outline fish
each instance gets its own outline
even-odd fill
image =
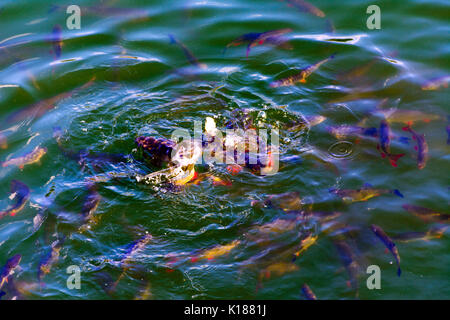
[[[254,207],[266,207],[280,209],[284,211],[288,211],[299,210],[302,208],[302,200],[299,192],[295,191],[291,191],[293,192],[288,192],[276,195],[277,194],[268,195],[264,201],[252,201],[251,204]]]
[[[94,216],[95,211],[96,211],[101,200],[101,195],[96,191],[95,184],[89,183],[88,186],[88,193],[84,201],[81,211],[83,218],[84,222],[82,226],[80,227],[79,232],[83,232],[89,229],[98,222],[99,218],[96,216]]]
[[[380,189],[374,188],[369,184],[365,184],[362,188],[358,189],[338,189],[332,188],[328,191],[335,194],[340,197],[346,202],[357,202],[366,201],[372,198],[377,197],[384,194],[390,194],[388,193],[394,194],[402,198],[404,197],[402,193],[397,189],[390,190],[388,189]]]
[[[14,270],[19,266],[22,256],[19,254],[17,254],[7,260],[6,264],[2,267],[0,275],[0,290],[6,282],[7,284],[9,280],[9,279],[12,274],[14,274]]]
[[[240,244],[242,242],[239,240],[235,240],[231,242],[231,243],[223,245],[218,245],[213,247],[213,248],[205,250],[205,251],[191,258],[191,262],[197,262],[204,259],[211,260],[219,257],[229,253],[230,252]]]
[[[420,135],[413,130],[412,129],[410,125],[403,127],[402,130],[409,132],[412,134],[412,138],[417,142],[417,146],[415,146],[415,150],[417,151],[417,165],[419,169],[421,169],[425,168],[428,156],[428,147],[424,134]]]
[[[274,262],[276,263],[271,264],[260,272],[260,281],[265,278],[268,279],[273,275],[278,276],[280,276],[286,273],[293,272],[299,270],[299,267],[295,264],[291,262]]]
[[[368,62],[360,66],[357,66],[349,70],[342,73],[337,76],[337,82],[341,83],[342,82],[346,82],[357,85],[360,85],[363,80],[365,80],[363,77],[368,73],[373,66],[380,58],[377,57],[372,59]]]
[[[393,167],[397,167],[397,160],[405,155],[404,153],[400,154],[392,154],[390,151],[390,141],[391,133],[389,125],[387,121],[383,119],[380,123],[379,132],[379,143],[376,148],[380,151],[381,155],[382,159],[383,158],[387,157]]]
[[[349,276],[349,280],[346,284],[350,287],[356,292],[356,296],[358,296],[358,290],[359,286],[357,277],[359,269],[359,266],[354,252],[350,245],[344,240],[336,240],[333,242],[337,250],[341,260]]]
[[[308,77],[322,65],[335,57],[335,53],[333,55],[314,64],[303,69],[298,73],[288,77],[270,83],[270,87],[275,88],[285,86],[291,86],[297,83],[298,82],[302,83],[306,83],[306,78]]]
[[[146,233],[146,234],[136,241],[132,242],[129,246],[120,262],[121,267],[125,266],[134,259],[134,256],[147,246],[147,245],[153,238],[153,237],[150,233]]]
[[[450,221],[450,214],[446,214],[433,209],[431,209],[424,207],[413,205],[407,204],[402,205],[402,207],[405,210],[415,215],[421,219],[427,222],[431,222],[432,221],[449,223]]]
[[[13,158],[6,161],[2,162],[2,167],[7,167],[11,165],[15,165],[19,167],[21,169],[23,169],[25,165],[28,165],[36,163],[40,163],[41,158],[47,153],[47,148],[43,147],[37,146],[34,150],[21,157]]]
[[[307,116],[306,119],[309,126],[312,127],[318,125],[323,122],[327,119],[325,116],[318,115],[315,115],[311,116]],[[290,130],[292,130],[291,127]]]
[[[370,227],[370,228],[374,233],[384,244],[390,252],[391,252],[395,259],[397,264],[397,274],[400,278],[402,272],[400,266],[400,256],[397,248],[395,244],[390,237],[386,234],[382,228],[374,224],[373,223]]]
[[[122,268],[122,272],[116,281],[111,287],[108,291],[111,293],[114,292],[118,284],[125,275],[127,270],[129,269],[128,264],[133,261],[133,260],[138,253],[144,249],[153,238],[150,233],[145,233],[145,235],[130,244],[127,249],[119,263],[120,267]]]
[[[281,36],[287,33],[292,32],[292,29],[288,28],[283,28],[285,29],[281,29],[273,30],[259,33],[253,32],[255,33],[248,33],[241,36],[226,45],[224,52],[225,55],[225,50],[231,46],[238,46],[244,43],[249,43],[246,50],[246,57],[248,57],[251,49],[252,48],[258,45],[261,45],[266,43],[273,44],[279,46],[284,46],[289,49],[290,47],[283,44],[286,42]]]
[[[303,0],[285,0],[289,7],[294,7],[300,11],[309,13],[321,18],[325,17],[325,13],[321,10],[315,6],[308,2]]]
[[[300,243],[300,247],[294,254],[294,256],[292,260],[294,262],[300,255],[302,253],[305,251],[312,245],[317,242],[318,237],[317,235],[309,234],[306,238],[302,239]]]
[[[94,75],[88,82],[81,86],[75,89],[68,92],[64,92],[50,98],[32,104],[24,108],[9,115],[6,119],[6,123],[14,123],[26,120],[34,119],[39,118],[45,114],[46,112],[55,108],[59,102],[73,95],[74,92],[85,89],[93,85],[96,78]]]
[[[316,296],[307,284],[305,284],[307,283],[303,284],[301,290],[303,294],[307,300],[317,300],[317,298]]]
[[[49,273],[50,273],[52,266],[58,261],[64,240],[64,238],[56,240],[52,243],[50,251],[42,258],[38,266],[38,278],[39,282],[42,282],[43,278]]]
[[[207,65],[203,63],[200,63],[198,60],[190,50],[181,42],[176,39],[173,35],[169,34],[169,36],[171,44],[176,44],[181,48],[185,55],[188,61],[193,65],[201,69],[207,69]]]
[[[81,6],[81,15],[96,15],[108,17],[115,16],[123,16],[125,17],[130,16],[140,18],[147,18],[148,13],[140,9],[121,7],[117,7],[107,6],[103,4],[99,4],[92,6]],[[58,11],[66,11],[67,6],[59,5],[51,5],[49,11],[47,12],[52,13]]]
[[[398,242],[403,242],[420,241],[418,240],[427,241],[433,239],[438,239],[442,237],[445,231],[448,227],[449,226],[439,226],[437,227],[433,227],[428,230],[425,232],[406,232],[398,234],[394,236],[391,236],[392,239]]]
[[[148,300],[151,298],[152,298],[151,284],[149,282],[141,291],[139,295],[137,296],[136,296],[134,300]]]
[[[16,198],[16,203],[11,206],[5,210],[0,212],[0,219],[7,215],[14,216],[23,209],[30,196],[30,191],[29,187],[25,184],[17,180],[11,180],[10,187],[11,195]]]
[[[388,123],[401,123],[411,125],[417,122],[423,122],[428,123],[431,121],[441,120],[442,116],[436,114],[426,113],[421,111],[415,110],[409,110],[397,109],[388,109],[384,110],[380,109],[376,110],[375,114],[379,114],[379,115],[383,116]]]
[[[53,29],[52,28],[51,40],[53,51],[54,54],[56,59],[60,59],[61,58],[63,42],[62,37],[62,29],[60,25],[55,25]]]
[[[378,132],[377,128],[374,127],[366,128],[358,126],[348,125],[342,125],[338,126],[328,126],[327,131],[338,139],[343,139],[349,136],[362,136],[373,137],[377,136],[377,132]]]
[[[450,76],[448,75],[446,76],[444,76],[433,79],[427,82],[421,86],[421,89],[426,91],[433,90],[437,90],[441,88],[441,87],[448,88],[448,84],[450,81]]]

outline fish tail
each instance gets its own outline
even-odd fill
[[[389,156],[389,160],[391,164],[393,167],[397,167],[397,161],[406,154],[402,153],[402,154],[390,155]]]
[[[397,271],[397,275],[400,277],[402,272],[400,267],[398,267]]]
[[[391,192],[396,195],[402,198],[404,198],[403,194],[397,189],[393,189]]]

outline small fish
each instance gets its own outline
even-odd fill
[[[248,57],[251,49],[256,46],[266,43],[282,46],[285,41],[280,37],[287,33],[292,32],[292,29],[288,28],[283,29],[279,29],[260,33],[248,33],[241,36],[226,45],[226,47],[224,51],[231,46],[238,46],[244,43],[249,43],[246,50],[246,57]]]
[[[277,262],[270,265],[266,268],[261,271],[260,274],[260,281],[265,278],[268,279],[273,275],[278,276],[280,276],[286,273],[293,272],[299,270],[299,267],[295,264],[291,262]]]
[[[95,211],[96,211],[101,200],[101,196],[97,191],[94,184],[88,184],[88,194],[86,197],[82,207],[81,213],[83,217],[84,222],[82,226],[80,227],[80,231],[83,232],[89,229],[98,222],[99,218],[94,215]]]
[[[196,262],[203,259],[211,260],[229,253],[231,251],[235,248],[240,244],[240,240],[235,240],[230,243],[225,245],[218,245],[212,248],[207,250],[202,253],[191,258],[191,262]]]
[[[2,167],[6,167],[11,165],[15,165],[19,167],[21,169],[23,169],[25,165],[31,165],[29,164],[39,163],[42,157],[46,154],[47,150],[48,149],[44,147],[44,148],[37,146],[34,150],[27,154],[23,156],[17,158],[13,158],[6,161],[2,163]]]
[[[307,300],[317,300],[317,298],[316,296],[307,284],[306,283],[302,286],[301,290],[303,294]]]
[[[13,274],[15,269],[19,266],[22,256],[18,254],[11,257],[13,258],[8,259],[6,263],[1,270],[0,277],[0,290],[6,282],[7,283],[8,283],[9,277]]]
[[[127,264],[134,259],[134,256],[147,246],[147,245],[153,238],[151,234],[147,233],[138,240],[131,243],[125,253],[124,256],[120,262],[120,265],[123,266]]]
[[[391,193],[403,198],[403,196],[398,189],[389,190],[387,189],[381,189],[373,188],[370,184],[365,184],[362,188],[358,189],[335,189],[333,188],[328,191],[335,194],[340,197],[346,202],[355,202],[366,201],[372,198],[377,197],[381,195]]]
[[[128,247],[123,257],[120,262],[120,265],[123,270],[121,274],[118,278],[115,283],[111,285],[111,287],[108,291],[110,293],[114,292],[118,284],[125,275],[129,267],[128,266],[129,263],[132,262],[136,255],[146,247],[149,242],[153,239],[152,234],[147,233],[138,240],[131,243]]]
[[[7,149],[8,147],[7,137],[4,135],[0,133],[0,149]]]
[[[429,81],[423,85],[421,87],[422,90],[436,90],[442,88],[440,87],[448,88],[448,84],[450,81],[450,76],[443,76]]]
[[[402,208],[418,217],[427,222],[433,221],[440,222],[449,223],[450,221],[450,214],[448,214],[442,213],[436,210],[431,209],[419,206],[404,204]]]
[[[386,110],[380,109],[376,110],[375,114],[380,114],[385,118],[388,123],[401,123],[411,125],[417,122],[423,122],[427,123],[431,121],[441,120],[442,116],[435,114],[425,113],[421,111],[415,110],[409,110],[397,109],[387,109]]]
[[[13,195],[16,199],[16,200],[15,204],[5,210],[0,212],[0,218],[1,218],[7,215],[13,216],[19,212],[23,209],[30,196],[30,190],[27,185],[17,180],[12,180],[10,186],[11,195]]]
[[[40,283],[48,273],[50,273],[52,266],[58,261],[60,253],[64,240],[65,239],[59,239],[52,243],[50,251],[42,258],[39,264],[38,269],[38,279]]]
[[[325,17],[325,13],[321,10],[310,3],[303,0],[285,0],[288,5],[288,6],[293,7],[303,12],[307,12],[321,18]]]
[[[172,44],[176,44],[181,48],[185,55],[188,61],[193,65],[200,68],[201,69],[207,69],[207,65],[203,63],[200,63],[198,60],[188,48],[181,42],[176,39],[175,38],[173,35],[169,34],[170,41]]]
[[[329,57],[314,64],[302,70],[298,73],[294,75],[275,81],[270,84],[270,87],[275,88],[283,86],[291,86],[298,82],[302,83],[306,83],[306,78],[308,77],[322,65],[335,57],[335,55],[334,54]]]
[[[348,274],[350,279],[346,284],[356,292],[356,296],[358,296],[358,289],[359,287],[357,278],[359,267],[358,263],[356,259],[356,256],[353,250],[349,244],[343,240],[334,240],[334,244],[338,252],[342,262]]]
[[[148,299],[152,298],[151,284],[149,282],[143,289],[141,292],[134,300],[150,300]]]
[[[377,57],[373,59],[372,59],[368,62],[360,66],[355,67],[338,75],[337,79],[339,83],[344,82],[346,82],[357,85],[361,85],[361,82],[365,80],[364,76],[368,73],[373,66],[380,59]]]
[[[302,208],[302,200],[299,192],[295,191],[291,191],[293,192],[288,192],[276,195],[276,194],[272,195],[268,195],[264,201],[253,201],[251,206],[260,207],[266,207],[280,209],[284,211],[288,211],[299,210]]]
[[[64,92],[52,97],[32,104],[18,111],[11,113],[6,119],[6,123],[13,123],[32,119],[36,119],[44,115],[48,111],[56,108],[58,103],[63,100],[73,95],[74,92],[85,89],[91,86],[95,81],[96,77],[94,76],[85,84],[75,89],[68,92]]]
[[[318,236],[316,235],[309,234],[305,239],[301,240],[300,247],[294,254],[293,261],[295,261],[299,255],[305,251],[312,245],[317,242]]]
[[[398,159],[404,156],[406,154],[392,154],[390,151],[390,141],[391,133],[389,125],[387,121],[383,119],[380,123],[379,132],[379,143],[376,148],[380,151],[381,155],[382,159],[383,158],[387,157],[393,167],[397,167],[397,163]]]
[[[413,131],[410,125],[407,126],[402,128],[404,131],[408,131],[412,134],[412,138],[417,142],[417,146],[415,146],[415,150],[417,151],[417,165],[419,169],[423,169],[426,165],[427,160],[428,156],[428,146],[426,142],[424,134],[420,135]]]
[[[60,25],[55,25],[53,29],[52,28],[51,41],[52,45],[54,54],[56,59],[60,59],[61,58],[63,42],[62,37],[62,29]]]
[[[397,248],[395,244],[391,239],[379,226],[372,224],[370,228],[374,233],[385,245],[395,258],[398,267],[397,271],[397,275],[400,277],[401,276],[400,259],[399,253]]]
[[[428,241],[432,239],[438,239],[442,237],[445,231],[448,227],[449,226],[437,226],[439,227],[434,227],[425,232],[407,232],[401,233],[391,237],[393,239],[397,241],[398,242],[406,242],[417,241],[421,240],[424,241]]]
[[[340,125],[342,126],[331,126],[327,128],[327,131],[338,139],[343,139],[350,136],[364,136],[373,137],[377,136],[377,128],[373,127],[369,128],[359,127],[361,126],[344,125]]]

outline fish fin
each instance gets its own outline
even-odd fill
[[[404,198],[404,196],[398,189],[394,189],[393,191],[392,189],[392,193],[402,198]]]
[[[389,156],[389,160],[391,164],[393,167],[397,167],[397,163],[398,159],[399,159],[405,155],[406,154],[399,154],[395,155],[391,155]]]
[[[298,82],[305,83],[307,82],[306,79],[302,78],[304,79],[302,79]]]

